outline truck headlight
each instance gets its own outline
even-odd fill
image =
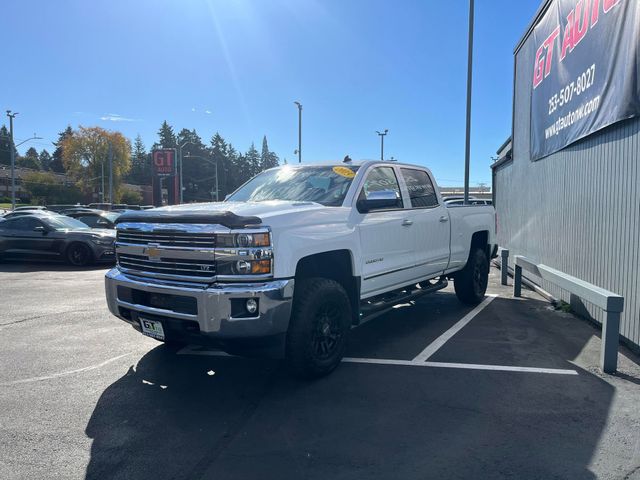
[[[267,232],[263,233],[243,233],[221,234],[217,234],[217,247],[242,247],[246,248],[255,247],[265,247],[271,244],[270,234]]]

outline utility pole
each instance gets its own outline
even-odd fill
[[[193,144],[194,143],[188,140],[182,144],[178,146],[179,168],[179,185],[180,189],[179,196],[179,203],[182,204],[183,202],[183,159],[184,157],[182,152],[184,147],[189,144]]]
[[[300,102],[296,101],[293,103],[296,104],[298,109],[298,147],[297,151],[299,163],[301,163],[302,156],[301,152],[302,124],[302,105]]]
[[[12,210],[15,210],[16,205],[15,190],[15,149],[13,127],[13,120],[18,113],[19,112],[12,113],[12,110],[7,110],[6,113],[9,118],[10,126],[10,148],[11,170],[11,194]]]
[[[114,201],[113,200],[113,157],[112,144],[109,140],[108,149],[109,171],[109,200],[112,205],[113,205]]]
[[[467,77],[466,121],[466,131],[465,154],[465,167],[464,190],[464,203],[465,205],[469,203],[469,186],[470,164],[470,141],[471,119],[472,78],[473,50],[474,11],[474,0],[469,0],[469,14],[468,37],[468,54]]]
[[[104,168],[104,158],[101,164],[101,203],[105,203],[105,187]]]
[[[376,131],[376,133],[380,136],[381,140],[381,157],[380,157],[383,162],[384,158],[384,138],[388,133],[388,129],[386,129],[382,132]]]

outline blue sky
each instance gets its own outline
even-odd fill
[[[15,124],[16,142],[36,133],[44,139],[25,144],[53,151],[51,143],[67,125],[99,126],[121,131],[132,139],[139,132],[148,148],[155,140],[160,123],[165,119],[177,129],[194,127],[206,141],[217,130],[242,152],[267,134],[271,150],[292,163],[297,145],[297,112],[293,100],[303,103],[303,161],[342,159],[347,153],[353,158],[379,158],[379,140],[375,130],[390,129],[385,142],[385,156],[431,167],[441,185],[463,184],[468,3],[463,0],[223,0],[75,0],[47,1],[23,0],[4,3],[0,34],[3,50],[3,74],[0,78],[0,107],[20,112]],[[471,182],[490,182],[490,158],[510,133],[513,59],[512,51],[539,6],[540,0],[476,0],[472,134]]]

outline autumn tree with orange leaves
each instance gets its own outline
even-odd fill
[[[99,127],[80,127],[71,135],[66,137],[63,141],[62,149],[63,153],[63,161],[67,174],[73,178],[79,188],[86,194],[101,191],[102,179],[102,167],[104,167],[105,201],[108,201],[109,157],[109,146],[111,145],[113,160],[113,181],[114,199],[109,199],[114,203],[118,203],[122,193],[120,188],[123,176],[131,170],[131,160],[130,156],[131,148],[130,141],[119,132],[109,131]]]

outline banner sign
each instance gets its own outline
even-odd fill
[[[533,31],[535,55],[531,71],[531,160],[536,160],[551,154],[580,139],[607,126],[640,113],[639,61],[640,21],[639,0],[554,0]]]
[[[153,164],[154,175],[163,177],[168,176],[175,175],[176,169],[176,153],[175,149],[159,149],[157,150],[153,150],[152,154]]]

